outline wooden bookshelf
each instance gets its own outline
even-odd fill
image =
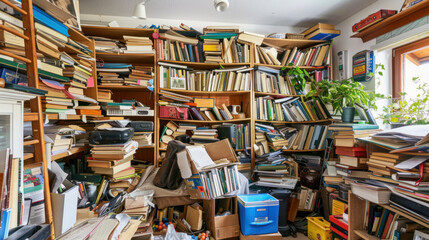
[[[251,118],[235,119],[230,120],[226,120],[218,121],[220,120],[214,121],[209,121],[195,120],[191,120],[173,119],[163,118],[159,118],[159,120],[164,121],[185,122],[183,123],[200,123],[211,124],[228,123],[234,123],[247,122],[251,120]]]
[[[333,119],[323,119],[325,120],[308,121],[299,121],[295,122],[287,121],[283,121],[265,120],[255,120],[255,122],[270,123],[290,124],[314,124],[325,123],[329,123],[333,121]]]
[[[51,156],[51,161],[59,160],[60,159],[76,154],[83,152],[84,152],[90,149],[90,147],[88,146],[85,146],[81,147],[77,147],[71,148],[67,151],[66,152],[54,155]]]
[[[279,65],[263,64],[254,64],[255,67],[259,67],[259,66],[263,67],[267,67],[277,69],[290,69],[295,67],[299,67],[300,69],[304,69],[308,71],[316,70],[320,69],[324,69],[326,67],[324,66],[283,66]]]
[[[205,70],[220,69],[221,67],[222,66],[226,68],[240,67],[245,66],[249,66],[253,64],[251,63],[211,63],[193,62],[183,61],[163,60],[159,60],[159,62],[162,62],[174,64],[185,65],[189,67],[191,67],[195,69],[200,69],[200,70],[204,69]]]
[[[289,95],[285,94],[273,93],[257,92],[256,91],[254,92],[255,96],[269,96],[281,98],[282,97],[298,97],[302,95]]]
[[[97,85],[97,88],[113,90],[112,99],[116,102],[120,102],[124,99],[134,99],[144,104],[154,110],[154,116],[126,116],[126,118],[134,121],[154,121],[153,143],[156,143],[157,139],[158,131],[157,121],[153,120],[157,116],[156,97],[156,91],[150,91],[147,87],[141,86],[111,85]],[[154,75],[154,79],[157,75],[157,61],[156,56],[157,46],[154,41],[154,53],[122,53],[96,52],[95,56],[97,59],[101,59],[106,63],[119,63],[132,64],[133,66],[140,65],[153,67]],[[125,28],[121,27],[88,26],[82,26],[82,32],[87,36],[103,37],[118,40],[123,40],[123,36],[149,37],[152,41],[159,30],[153,29]],[[157,144],[150,146],[139,147],[135,155],[136,159],[142,160],[155,163],[157,158]],[[156,81],[154,81],[154,89],[156,89]]]
[[[287,49],[290,48],[296,47],[300,49],[309,47],[326,42],[322,40],[316,40],[296,39],[289,39],[269,38],[265,38],[263,42],[267,44],[276,46]]]
[[[361,38],[364,43],[378,37],[419,19],[429,15],[429,1],[423,1],[399,13],[373,25],[351,36],[351,38]]]
[[[249,94],[252,92],[250,91],[198,91],[184,90],[174,89],[164,88],[160,88],[160,90],[164,90],[166,91],[173,92],[184,95],[236,95]]]

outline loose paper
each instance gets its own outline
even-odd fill
[[[191,158],[194,162],[197,168],[200,169],[210,166],[215,165],[215,164],[203,146],[190,146],[192,147],[187,147],[187,150]]]
[[[408,170],[412,169],[416,167],[422,163],[428,160],[429,160],[429,157],[425,156],[415,156],[407,160],[403,161],[395,166],[397,168],[401,169]]]

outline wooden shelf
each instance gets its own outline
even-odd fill
[[[379,205],[386,209],[394,212],[400,215],[425,227],[429,229],[429,221],[427,221],[423,219],[422,218],[404,210],[403,210],[391,205],[387,205],[381,204]]]
[[[360,237],[365,240],[380,240],[380,238],[374,236],[367,233],[366,230],[354,230],[354,233]]]
[[[68,53],[77,54],[90,55],[87,53],[85,53],[78,49],[70,45],[66,44],[65,43],[65,47],[59,48],[59,51],[62,51]]]
[[[153,92],[146,87],[140,86],[136,86],[118,85],[99,85],[98,88],[101,89],[119,90],[128,91],[136,91],[149,92]]]
[[[262,120],[255,120],[255,122],[273,123],[291,124],[308,124],[325,123],[331,122],[334,120],[332,119],[323,119],[325,120],[308,121],[293,122],[287,121],[280,121]]]
[[[251,163],[244,163],[237,165],[238,172],[239,171],[247,171],[251,170]]]
[[[159,118],[159,120],[164,121],[184,122],[187,123],[203,123],[212,124],[227,123],[244,122],[252,120],[250,118],[238,119],[226,120],[218,121],[214,121],[196,120],[189,120],[173,119],[163,118]]]
[[[325,66],[283,66],[279,65],[263,64],[257,64],[257,63],[253,65],[257,67],[259,66],[263,67],[267,67],[276,69],[280,69],[284,67],[287,69],[290,69],[295,67],[299,67],[300,69],[304,69],[310,71],[319,69],[323,69],[327,67]]]
[[[237,95],[248,94],[252,91],[200,91],[182,90],[176,89],[160,88],[160,90],[164,90],[166,91],[173,92],[185,95]],[[163,93],[159,93],[157,94],[161,94]]]
[[[134,36],[147,37],[151,37],[152,39],[152,34],[158,30],[154,29],[145,29],[137,28],[117,27],[97,26],[93,26],[83,25],[80,27],[82,28],[82,32],[87,36],[97,36],[109,38],[114,39],[123,40],[123,36],[126,35]]]
[[[32,153],[24,153],[23,159],[26,160],[30,159],[34,157],[34,154]]]
[[[193,62],[181,61],[163,60],[159,60],[159,62],[172,63],[172,64],[185,65],[193,68],[200,69],[205,69],[209,70],[214,69],[219,69],[221,65],[226,68],[240,67],[245,66],[249,66],[250,68],[251,63],[209,63]]]
[[[147,146],[140,146],[137,148],[142,149],[150,149],[155,148],[155,145],[149,145]]]
[[[269,38],[265,38],[262,43],[266,43],[270,45],[274,45],[285,49],[294,48],[292,47],[304,48],[326,42],[326,41],[320,40],[316,40],[296,39],[287,39]]]
[[[84,146],[82,147],[76,147],[72,148],[67,151],[66,152],[54,155],[51,156],[51,161],[54,161],[63,158],[79,153],[83,152],[90,149],[89,148],[88,146]]]
[[[37,121],[38,119],[38,113],[30,112],[26,113],[24,113],[24,122]]]
[[[282,152],[287,153],[295,153],[310,152],[321,152],[326,150],[324,149],[312,149],[296,150],[286,149],[282,149]]]
[[[23,146],[25,146],[34,145],[39,143],[39,140],[37,139],[32,139],[28,140],[24,140]]]
[[[429,15],[429,1],[423,1],[399,13],[369,27],[351,36],[351,38],[361,38],[363,42],[366,42],[401,27],[414,21]]]
[[[302,95],[289,95],[285,94],[273,93],[257,92],[256,91],[254,92],[255,96],[266,96],[281,97],[298,97]]]
[[[155,55],[153,54],[155,53],[115,53],[97,52],[97,58],[101,58],[104,62],[113,63],[137,63],[141,64],[144,63],[149,63],[153,64]]]

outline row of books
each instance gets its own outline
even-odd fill
[[[216,198],[224,195],[231,192],[238,190],[240,186],[239,177],[238,173],[237,166],[232,166],[213,169],[209,171],[201,172],[192,176],[191,178],[187,179],[186,184],[193,188],[197,187],[201,191],[202,198],[209,199]]]
[[[298,91],[297,91],[291,82],[289,76],[283,76],[280,74],[280,70],[266,67],[257,67],[255,70],[255,77],[254,81],[255,81],[254,87],[256,92],[274,93],[288,95],[293,95],[302,94]]]
[[[299,125],[294,128],[287,127],[287,134],[285,134],[285,138],[288,140],[287,149],[296,150],[319,149],[323,149],[327,146],[326,139],[330,134],[328,128],[328,126],[324,125]],[[286,129],[281,129],[281,132],[286,132]]]
[[[130,86],[136,86],[149,87],[153,85],[153,81],[154,76],[153,67],[149,66],[138,65],[134,65],[117,63],[106,63],[101,66],[97,66],[98,78],[98,82],[100,86],[123,86],[121,85]]]
[[[186,61],[187,62],[204,62],[209,63],[213,62],[220,63],[245,63],[250,62],[250,45],[246,44],[237,43],[234,38],[229,39],[206,39],[202,42],[200,41],[195,45],[188,43],[170,40],[164,40],[160,39],[158,42],[159,51],[158,55],[160,60]]]
[[[131,36],[123,35],[123,39],[119,40],[107,38],[102,37],[90,36],[90,38],[94,39],[96,52],[100,52],[123,53],[154,53],[152,40],[148,37],[143,37]]]
[[[257,120],[280,121],[300,122],[307,121],[315,121],[320,120],[331,119],[331,115],[324,105],[320,100],[316,98],[310,99],[305,102],[303,98],[295,97],[288,97],[277,99],[275,99],[270,96],[266,96],[264,97],[259,97],[255,99],[255,116]]]
[[[316,202],[318,192],[317,190],[309,189],[311,188],[302,187],[298,195],[299,202],[298,207],[299,210],[304,210],[311,211],[314,209]]]
[[[251,83],[250,68],[243,67],[228,69],[222,69],[210,71],[202,71],[194,70],[185,66],[160,62],[160,88],[164,88],[195,91],[247,91],[251,89]]]

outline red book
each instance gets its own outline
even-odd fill
[[[384,230],[382,234],[381,239],[385,239],[388,233],[388,231],[390,227],[390,226],[392,223],[393,218],[395,214],[392,212],[390,212],[384,228]]]
[[[310,56],[307,62],[307,63],[304,64],[307,66],[309,66],[312,61],[315,54],[316,48],[313,48],[311,51]]]
[[[342,220],[342,215],[330,215],[329,217],[329,221],[336,224],[338,226],[342,228],[347,231],[348,231],[348,224]]]
[[[200,59],[198,48],[197,44],[196,46],[195,44],[194,49],[196,60],[196,62],[201,62]]]
[[[366,147],[336,147],[335,149],[335,153],[339,155],[342,155],[354,157],[367,157]]]
[[[345,234],[341,232],[337,229],[332,226],[329,228],[338,235],[347,240],[348,240],[348,235]]]

